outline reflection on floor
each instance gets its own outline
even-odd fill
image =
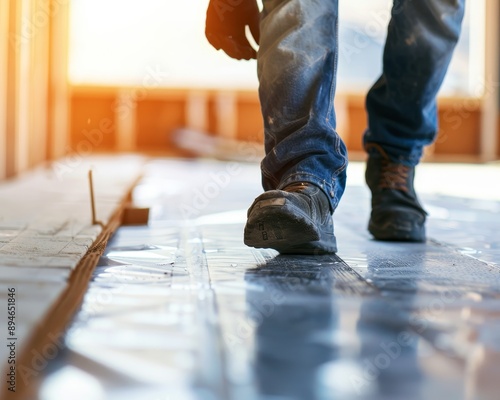
[[[204,161],[187,162],[174,160],[152,162],[135,194],[137,202],[153,204],[151,223],[146,227],[122,227],[113,238],[99,264],[81,310],[66,334],[66,351],[52,364],[39,389],[40,400],[78,399],[145,400],[224,399],[321,399],[498,399],[500,364],[500,250],[497,230],[500,220],[498,201],[467,200],[428,193],[421,196],[430,213],[428,231],[431,238],[426,244],[385,243],[372,241],[365,228],[369,210],[369,195],[363,186],[350,186],[334,218],[339,247],[339,256],[281,256],[271,250],[257,250],[245,247],[241,241],[246,208],[260,191],[258,166]],[[363,167],[352,165],[354,173]]]

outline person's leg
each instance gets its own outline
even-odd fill
[[[425,212],[417,200],[413,187],[414,168],[421,158],[424,146],[431,144],[437,135],[437,118],[436,95],[442,83],[459,37],[464,11],[464,0],[394,0],[391,21],[389,25],[383,60],[383,74],[369,91],[366,102],[368,114],[368,128],[364,136],[364,144],[369,156],[366,174],[367,182],[372,192],[372,213],[368,230],[378,239],[425,241]]]
[[[344,175],[347,162],[345,146],[336,131],[336,121],[333,103],[336,85],[337,53],[338,0],[264,0],[261,27],[261,38],[258,56],[259,93],[264,120],[266,156],[262,162],[263,185],[265,190],[280,189],[293,182],[306,181],[318,185],[328,194],[332,210],[336,208],[344,189]]]
[[[432,143],[437,133],[436,95],[443,81],[451,59],[453,51],[458,40],[464,11],[464,0],[395,0],[383,58],[383,74],[368,93],[366,104],[369,118],[369,128],[364,135],[364,143],[376,143],[382,146],[392,161],[411,166],[417,165],[422,155],[423,147]]]
[[[258,57],[259,92],[265,129],[265,145],[266,155],[261,164],[263,188],[268,192],[258,198],[249,211],[249,218],[245,232],[245,244],[256,247],[272,247],[284,252],[300,252],[305,248],[316,250],[322,247],[321,243],[311,243],[320,239],[307,232],[303,225],[294,226],[282,213],[294,213],[293,208],[301,208],[307,214],[319,214],[318,218],[324,221],[326,213],[331,214],[337,206],[345,187],[347,159],[346,148],[336,131],[336,123],[333,103],[336,83],[338,24],[338,0],[264,0],[261,24],[261,36]],[[292,196],[281,193],[291,186],[294,193],[301,193],[299,183],[311,184],[320,189],[307,194],[319,199],[315,207],[316,211],[304,210],[310,200],[303,198],[303,205]],[[298,230],[293,238],[285,231]],[[292,209],[283,210],[289,202]],[[302,231],[302,237],[295,237]],[[327,248],[332,251],[333,244]]]

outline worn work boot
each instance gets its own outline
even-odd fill
[[[414,180],[415,168],[392,162],[384,150],[378,144],[367,144],[366,151],[370,150],[365,177],[372,194],[372,209],[368,229],[377,240],[421,242],[425,241],[425,222],[427,214],[418,201],[413,185]]]
[[[257,248],[272,248],[283,254],[320,254],[333,253],[337,252],[336,240],[334,234],[332,217],[327,196],[319,187],[309,183],[294,183],[281,190],[272,190],[264,193],[255,199],[248,211],[248,218],[244,233],[244,243],[249,246]]]

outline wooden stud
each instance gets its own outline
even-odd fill
[[[122,90],[117,97],[117,103],[119,106],[115,107],[116,144],[116,150],[123,152],[131,152],[135,150],[136,146],[137,127],[136,126],[136,113],[137,103],[131,94],[132,90]]]
[[[29,166],[29,147],[30,123],[32,107],[30,93],[30,88],[32,84],[32,58],[31,49],[33,38],[37,33],[36,29],[32,27],[33,31],[25,32],[23,21],[33,22],[33,12],[31,0],[22,0],[17,3],[18,9],[18,17],[20,20],[17,32],[20,38],[20,42],[16,46],[17,65],[18,71],[15,83],[16,87],[16,111],[14,117],[16,121],[14,153],[15,157],[14,166],[14,173],[17,174],[27,170]]]
[[[484,27],[484,50],[481,56],[485,59],[484,72],[484,94],[482,103],[480,149],[480,156],[483,161],[489,161],[497,159],[498,135],[499,95],[500,97],[499,84],[500,75],[499,71],[500,55],[500,41],[499,37],[500,33],[498,22],[500,15],[500,5],[498,0],[485,0],[485,7],[482,23]],[[477,41],[471,41],[471,47],[477,46]],[[478,4],[474,4],[475,9]]]
[[[7,88],[8,72],[8,66],[7,59],[8,55],[9,21],[9,1],[0,1],[0,180],[6,178],[7,142],[7,91],[4,89]]]
[[[68,142],[70,102],[67,71],[68,66],[69,28],[69,6],[70,2],[57,0],[49,0],[51,6],[55,11],[51,14],[50,35],[49,74],[49,100],[48,121],[49,139],[47,145],[48,158],[52,160],[62,157],[67,153],[68,147]]]
[[[33,167],[46,161],[47,157],[48,115],[49,57],[49,35],[51,16],[50,10],[46,7],[46,0],[32,0],[34,14],[32,18],[36,28],[36,33],[33,37],[31,44],[31,67],[30,100],[29,139],[29,166]]]
[[[186,124],[187,128],[202,132],[207,132],[208,128],[208,96],[206,92],[200,91],[192,91],[187,94],[186,109]]]
[[[216,98],[217,129],[217,134],[220,138],[235,140],[237,136],[237,96],[235,92],[219,92]]]

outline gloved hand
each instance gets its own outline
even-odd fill
[[[247,59],[256,58],[256,51],[253,49],[245,35],[245,27],[248,25],[254,39],[258,44],[260,35],[259,29],[260,13],[256,0],[210,0],[207,12],[205,33],[208,40],[217,50],[221,49],[232,58],[239,59]]]

